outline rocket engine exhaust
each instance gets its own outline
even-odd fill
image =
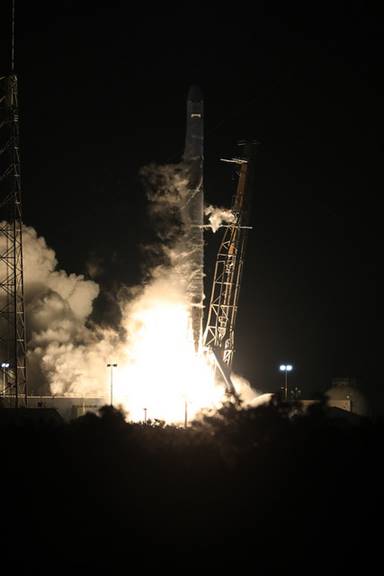
[[[187,177],[187,192],[185,202],[181,209],[183,221],[185,225],[184,234],[184,241],[188,255],[191,273],[187,289],[190,295],[192,308],[191,315],[193,339],[196,352],[200,349],[202,342],[203,304],[204,293],[203,278],[203,267],[204,261],[203,252],[204,248],[203,235],[204,213],[203,170],[203,146],[204,142],[203,127],[203,98],[200,89],[196,86],[191,86],[187,99],[186,138],[183,159]]]

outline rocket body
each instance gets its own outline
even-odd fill
[[[188,291],[191,303],[191,318],[193,338],[196,352],[200,348],[202,341],[203,305],[204,293],[203,279],[204,251],[203,233],[204,213],[203,168],[203,146],[204,142],[203,123],[203,116],[204,110],[202,94],[198,87],[192,86],[189,91],[187,101],[186,135],[183,159],[187,181],[187,192],[182,209],[182,219],[184,223],[184,235],[183,240],[188,258],[189,277],[188,282]]]

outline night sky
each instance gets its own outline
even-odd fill
[[[143,276],[142,246],[154,237],[138,172],[148,162],[177,162],[182,155],[185,126],[185,101],[189,85],[197,82],[205,96],[205,195],[208,203],[229,206],[235,184],[230,167],[219,160],[237,154],[236,141],[247,136],[260,141],[250,231],[239,309],[235,369],[261,391],[277,391],[283,379],[277,368],[282,361],[295,365],[289,382],[302,388],[305,398],[330,387],[332,377],[357,377],[362,390],[379,407],[384,405],[378,370],[380,358],[375,331],[378,206],[376,202],[382,146],[378,131],[382,121],[379,85],[382,67],[381,32],[378,15],[363,2],[324,2],[320,4],[272,3],[233,4],[192,2],[171,5],[142,3],[132,8],[128,2],[18,2],[17,10],[16,70],[19,76],[24,216],[25,223],[34,226],[56,252],[60,267],[70,272],[86,273],[88,261],[100,261],[105,273],[97,281],[111,294],[123,283],[136,285]],[[8,72],[8,13],[5,1],[1,3],[1,71]],[[114,312],[110,297],[100,296],[95,316],[105,323],[113,320]],[[215,238],[207,233],[207,294],[214,260]]]

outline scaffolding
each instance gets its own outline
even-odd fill
[[[11,74],[0,77],[0,361],[3,374],[3,394],[11,394],[14,398],[15,407],[27,406],[28,396],[26,369],[26,349],[23,270],[23,226],[22,222],[21,177],[19,137],[18,90],[17,76],[14,72],[14,1],[12,7],[12,33]]]
[[[238,174],[238,182],[231,209],[233,216],[233,221],[225,226],[223,237],[218,252],[215,267],[207,322],[204,335],[204,344],[214,355],[218,369],[225,382],[227,393],[236,397],[236,391],[231,380],[231,372],[235,348],[235,329],[247,237],[249,226],[250,193],[253,183],[255,143],[240,142],[245,154],[241,157],[223,161],[235,164]]]

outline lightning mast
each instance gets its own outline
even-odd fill
[[[11,18],[11,63],[9,75],[0,76],[0,356],[3,371],[7,367],[4,394],[8,391],[14,398],[15,406],[27,405],[28,395],[26,372],[26,349],[24,297],[22,224],[21,177],[19,137],[18,88],[14,65],[15,27],[15,0],[13,0]]]
[[[242,142],[238,145],[243,146],[244,152],[242,157],[224,161],[234,163],[238,168],[238,182],[231,209],[234,218],[232,222],[226,226],[217,256],[207,321],[204,336],[204,344],[214,355],[217,366],[225,382],[227,393],[232,396],[237,397],[236,391],[231,380],[231,371],[235,347],[235,328],[247,237],[249,225],[250,192],[253,183],[255,143]]]

